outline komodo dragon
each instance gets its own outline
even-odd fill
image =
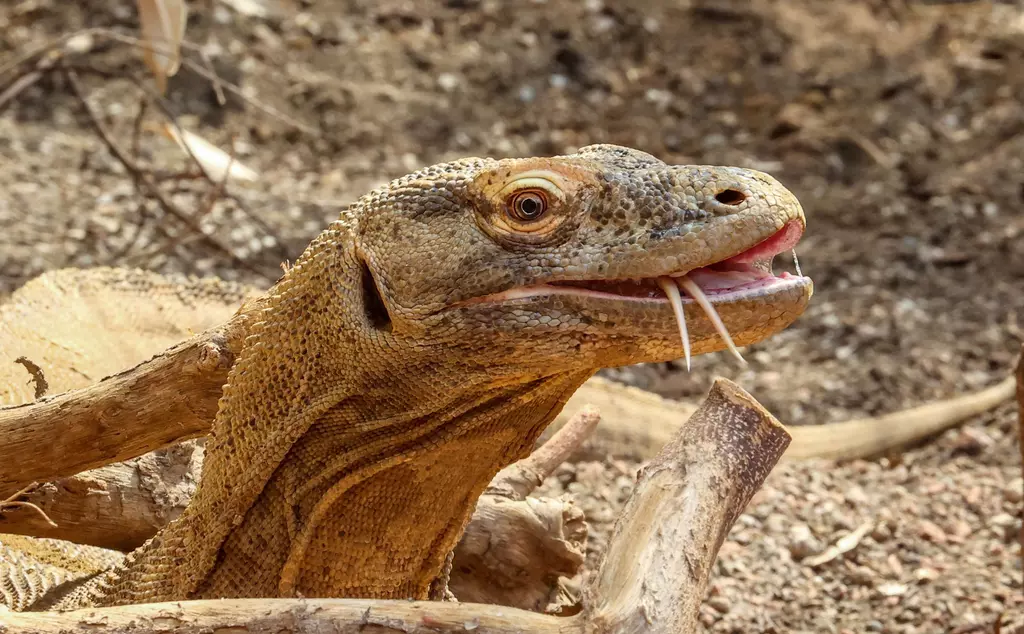
[[[792,194],[763,173],[730,167],[670,166],[637,150],[599,144],[564,157],[502,160],[469,159],[430,167],[391,183],[359,200],[321,235],[263,299],[241,308],[252,313],[243,347],[224,384],[200,485],[186,512],[118,566],[82,583],[63,584],[24,575],[15,557],[0,558],[0,582],[6,581],[6,603],[19,609],[71,608],[211,597],[319,596],[425,598],[443,575],[445,562],[480,492],[499,468],[524,455],[578,387],[602,367],[667,360],[705,352],[757,342],[795,321],[812,294],[809,278],[770,272],[771,256],[793,246],[804,230],[803,212]],[[164,283],[157,275],[97,270],[124,294],[126,310],[160,295],[174,313],[202,328],[225,318],[248,293],[238,287]],[[7,342],[27,341],[26,352],[58,366],[82,351],[66,346],[38,347],[55,339],[18,324],[16,310],[0,314],[8,325]],[[150,354],[186,332],[155,303],[153,314],[138,319],[122,336],[152,339],[153,346],[126,354]],[[58,389],[71,389],[96,379],[77,370],[58,381]],[[79,319],[103,322],[110,307]],[[61,274],[84,276],[81,291],[88,295],[90,271]],[[8,403],[32,399],[16,390],[7,394]],[[100,375],[131,361],[115,357]]]

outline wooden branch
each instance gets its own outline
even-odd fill
[[[483,495],[479,499],[472,518],[455,550],[449,588],[460,601],[508,606],[539,612],[555,613],[576,603],[579,598],[565,587],[563,579],[573,577],[585,561],[587,528],[583,511],[569,501],[549,498],[514,500],[495,495]]]
[[[655,459],[641,473],[635,489],[616,524],[598,574],[593,577],[585,592],[587,634],[668,633],[691,633],[697,631],[699,610],[714,560],[734,521],[786,450],[791,438],[783,426],[748,394],[729,380],[717,379],[703,404]]]
[[[293,634],[437,634],[441,633],[476,634],[575,634],[582,631],[574,620],[538,614],[503,606],[417,601],[338,599],[235,599],[175,602],[121,606],[115,608],[85,609],[68,612],[6,613],[0,618],[0,634],[31,632],[38,634],[61,634],[96,632],[107,634],[147,634],[172,631],[176,634],[208,634],[212,632],[271,634],[286,632]]]
[[[486,490],[485,494],[502,496],[512,500],[523,500],[535,489],[561,464],[566,461],[593,432],[602,418],[598,409],[591,404],[587,404],[577,412],[553,435],[529,456],[503,469],[494,477]]]
[[[44,398],[29,404],[0,409],[0,499],[32,483],[68,477],[86,470],[136,457],[159,448],[206,434],[214,418],[219,397],[245,330],[243,317],[237,317],[224,326],[212,329],[175,346],[145,362],[88,387]]]
[[[29,507],[19,507],[0,512],[0,533],[14,534],[57,539],[115,550],[128,551],[138,547],[184,510],[192,495],[201,470],[203,450],[195,442],[187,442],[118,464],[105,466],[74,476],[39,485],[18,499],[41,510],[44,515]]]
[[[1021,457],[1021,461],[1022,475],[1024,475],[1024,345],[1022,345],[1021,352],[1016,369],[1015,377],[1016,383],[1016,398],[1018,406],[1018,447]],[[1018,540],[1021,546],[1021,562],[1024,566],[1024,525],[1019,529]]]

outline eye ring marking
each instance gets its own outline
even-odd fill
[[[510,198],[508,207],[510,215],[516,220],[520,222],[532,222],[540,219],[547,211],[549,207],[547,197],[545,192],[531,189],[517,191]]]

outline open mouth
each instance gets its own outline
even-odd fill
[[[736,255],[700,268],[653,278],[594,280],[564,280],[526,287],[515,288],[477,300],[507,300],[557,294],[598,297],[610,299],[644,301],[668,301],[672,306],[681,335],[688,369],[690,365],[690,346],[683,307],[685,303],[696,303],[706,314],[734,356],[744,362],[726,327],[715,309],[713,304],[752,298],[768,294],[785,287],[802,283],[806,280],[799,272],[796,276],[786,272],[777,275],[772,272],[772,261],[775,255],[793,249],[802,236],[803,228],[801,222],[793,219],[772,236]]]

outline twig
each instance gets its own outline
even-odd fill
[[[874,527],[874,521],[867,521],[853,531],[841,538],[834,544],[818,555],[803,560],[802,563],[811,567],[817,567],[829,562],[855,549],[863,539]]]
[[[5,106],[22,92],[43,77],[44,73],[39,70],[33,70],[21,76],[9,84],[0,94],[0,112],[2,112]]]
[[[199,47],[198,53],[206,68],[210,74],[210,81],[214,91],[218,103],[222,108],[226,103],[226,98],[223,89],[223,85],[224,81],[216,72],[209,57],[203,49]]]
[[[586,405],[579,411],[555,434],[529,456],[501,470],[492,480],[485,494],[498,495],[515,500],[523,500],[535,489],[561,464],[570,457],[591,434],[600,422],[600,415],[596,407]]]
[[[33,482],[4,500],[0,500],[0,517],[4,513],[16,508],[27,508],[36,511],[46,523],[53,528],[59,527],[39,506],[30,502],[18,499],[28,495],[40,486],[37,482]]]
[[[131,150],[132,148],[132,159],[136,162],[139,158],[139,148],[143,121],[148,109],[148,101],[144,98],[140,98],[139,109],[133,122],[132,141]]]
[[[149,176],[140,170],[129,157],[125,155],[111,137],[104,124],[100,122],[86,98],[74,68],[63,67],[62,71],[72,91],[82,106],[89,122],[114,157],[122,164],[132,177],[135,183],[157,202],[164,212],[177,218],[202,237],[202,241],[229,257],[233,263],[262,277],[267,277],[262,271],[236,255],[227,247],[205,233],[195,220],[178,208],[166,198]]]

